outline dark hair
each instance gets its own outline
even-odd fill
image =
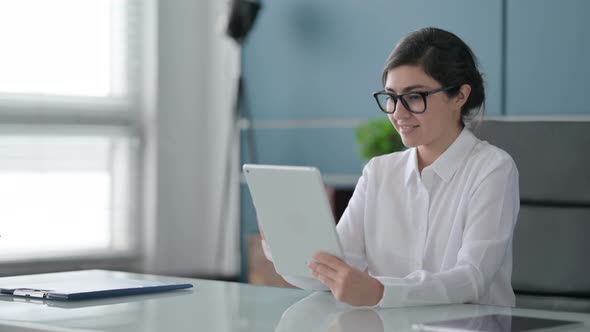
[[[389,71],[399,66],[408,65],[420,66],[423,71],[440,83],[443,87],[456,85],[456,89],[452,89],[445,92],[450,97],[455,96],[458,92],[461,85],[466,84],[471,85],[471,91],[468,99],[461,109],[461,121],[463,125],[473,119],[481,110],[483,115],[485,100],[485,95],[482,75],[478,68],[478,62],[476,57],[468,46],[458,37],[453,33],[437,28],[429,27],[412,32],[398,42],[386,62],[383,72],[382,81],[384,86]]]

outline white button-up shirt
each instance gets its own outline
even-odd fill
[[[514,307],[515,299],[511,284],[512,262],[512,237],[519,209],[518,171],[511,157],[502,150],[476,138],[468,129],[464,129],[450,147],[432,164],[419,172],[415,148],[374,158],[366,165],[347,208],[339,222],[337,228],[347,263],[370,274],[384,284],[384,295],[378,306],[389,307],[450,303],[476,303]],[[300,288],[320,290],[328,289],[316,279],[284,276],[287,281]],[[263,243],[267,257],[271,257],[269,248]]]

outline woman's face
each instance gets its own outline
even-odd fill
[[[460,114],[461,106],[465,103],[456,99],[464,97],[460,92],[458,97],[449,98],[445,92],[440,92],[426,96],[426,112],[418,114],[409,112],[398,99],[395,112],[387,116],[401,137],[405,147],[435,147],[440,143],[445,144],[449,139],[451,143],[461,130]],[[398,95],[410,92],[429,91],[441,88],[441,84],[428,75],[418,66],[405,65],[394,68],[388,72],[385,86],[385,90]]]

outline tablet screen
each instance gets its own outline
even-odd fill
[[[441,321],[418,324],[413,326],[415,330],[422,331],[476,331],[499,332],[514,332],[537,331],[566,331],[583,324],[580,322],[530,317],[505,315],[487,315],[485,316],[472,317],[461,319]]]

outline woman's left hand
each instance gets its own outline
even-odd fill
[[[326,253],[315,253],[313,257],[314,262],[307,264],[314,277],[331,289],[334,296],[340,301],[355,306],[373,306],[380,302],[383,295],[383,285],[376,279],[372,277],[367,273],[350,266],[337,257]]]

